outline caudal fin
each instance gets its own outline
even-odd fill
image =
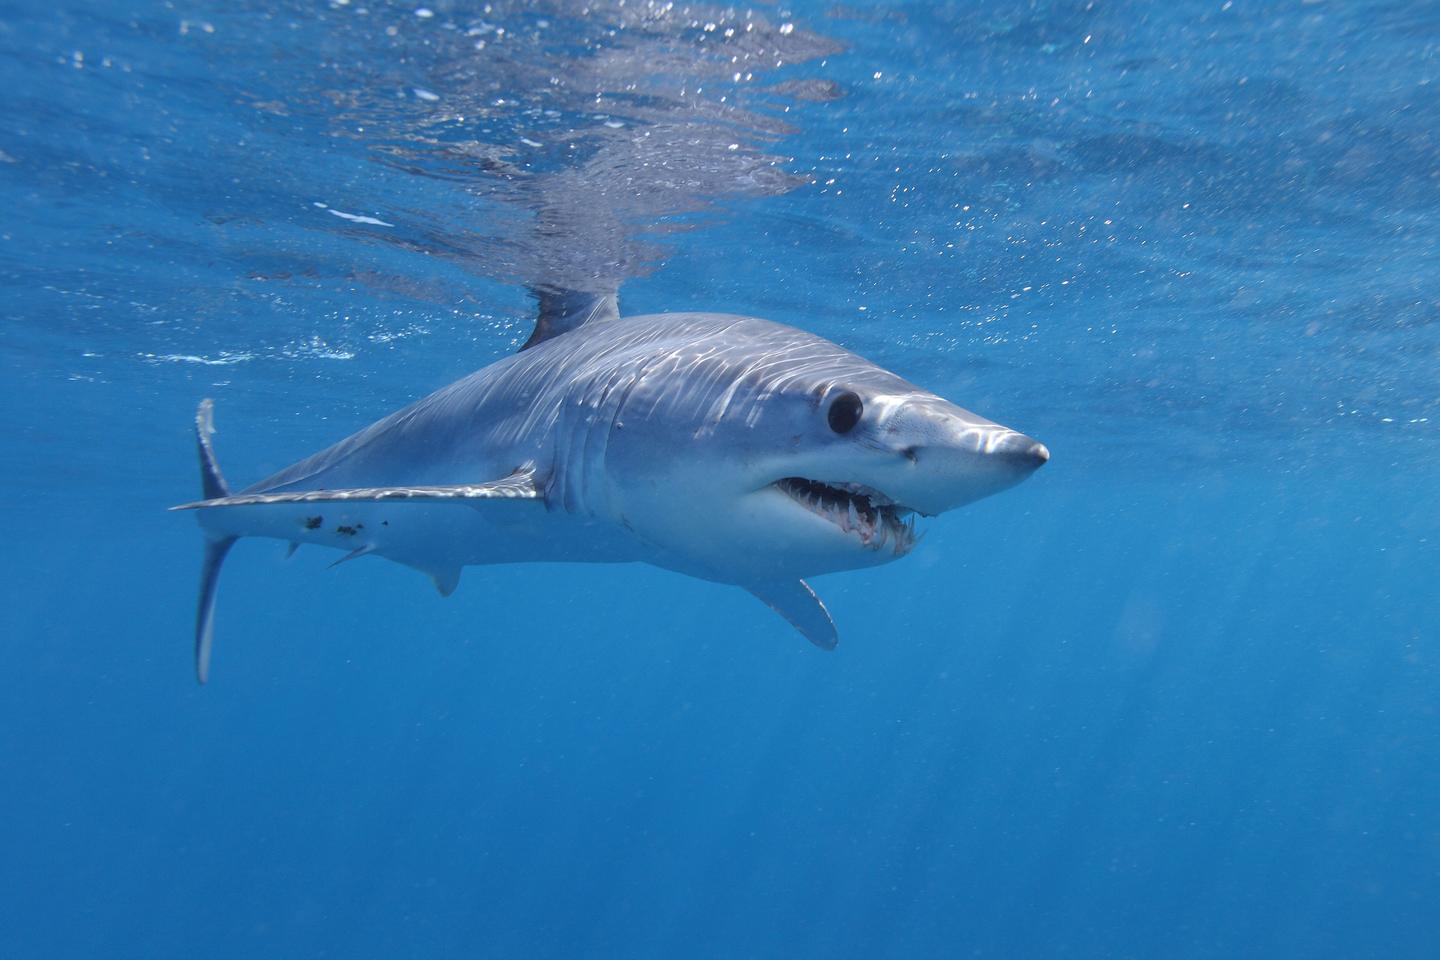
[[[224,560],[237,538],[228,537],[221,539],[205,539],[195,630],[195,665],[197,681],[202,685],[207,682],[213,642],[214,605],[220,571]]]
[[[224,559],[237,538],[205,535],[195,628],[195,666],[198,683],[204,684],[208,677],[213,638],[214,605],[220,572]],[[213,418],[213,400],[206,398],[200,403],[195,420],[195,431],[201,471],[202,493],[206,500],[227,497],[230,492],[216,461],[211,439],[214,433]]]
[[[195,419],[195,429],[201,472],[203,498],[207,500],[228,496],[230,492],[217,463],[212,444],[212,438],[215,432],[213,421],[213,400],[207,398],[202,400],[198,407]]]

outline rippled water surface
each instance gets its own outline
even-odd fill
[[[1440,97],[1440,6],[1403,2],[798,4],[240,2],[0,4],[0,385],[5,514],[0,690],[0,953],[5,956],[1430,957],[1440,939],[1440,588]],[[244,542],[227,564],[213,682],[193,685],[189,641],[199,544],[191,521],[163,509],[196,494],[190,420],[198,398],[216,398],[220,458],[233,482],[255,480],[517,347],[531,332],[531,289],[618,289],[624,313],[710,309],[764,316],[824,335],[946,396],[1044,440],[1054,459],[1022,487],[940,519],[903,563],[816,580],[842,629],[841,647],[824,656],[741,592],[644,568],[551,565],[473,570],[448,601],[409,570]]]

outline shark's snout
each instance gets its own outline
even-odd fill
[[[1019,470],[1036,470],[1050,459],[1049,449],[1042,443],[1026,435],[1012,432],[1006,435],[990,450],[989,455]]]
[[[943,459],[958,456],[986,461],[992,467],[1033,470],[1047,462],[1050,456],[1048,448],[1032,437],[976,416],[943,401],[927,404],[915,404],[903,409],[895,419],[892,429],[898,436],[908,436],[911,442],[906,455],[917,461],[932,457]]]
[[[902,448],[910,468],[891,480],[892,489],[887,491],[899,502],[926,515],[938,514],[1004,490],[1024,480],[1050,459],[1049,449],[1036,439],[973,414],[938,398],[925,398],[918,402],[911,400],[899,409],[888,424],[891,441]]]

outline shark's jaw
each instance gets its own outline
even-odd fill
[[[918,539],[915,530],[914,511],[896,502],[881,491],[861,484],[849,482],[824,482],[797,477],[787,477],[775,482],[773,487],[786,495],[800,507],[825,520],[858,542],[860,546],[872,551],[890,550],[895,557],[905,556],[914,547]]]

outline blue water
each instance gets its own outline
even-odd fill
[[[0,398],[4,512],[0,708],[0,957],[810,957],[1419,958],[1440,955],[1440,138],[1440,6],[1406,2],[797,4],[744,10],[607,4],[163,3],[35,3],[0,2]],[[813,330],[1049,445],[1054,459],[1024,486],[932,522],[920,549],[896,565],[816,579],[842,631],[839,650],[822,655],[742,592],[641,567],[538,566],[471,570],[448,601],[405,568],[242,542],[225,569],[212,682],[195,686],[189,648],[199,544],[191,518],[164,512],[199,491],[189,421],[200,397],[216,398],[220,459],[232,481],[252,481],[513,349],[530,332],[525,283],[540,275],[621,280],[626,312],[701,308],[751,313]]]

